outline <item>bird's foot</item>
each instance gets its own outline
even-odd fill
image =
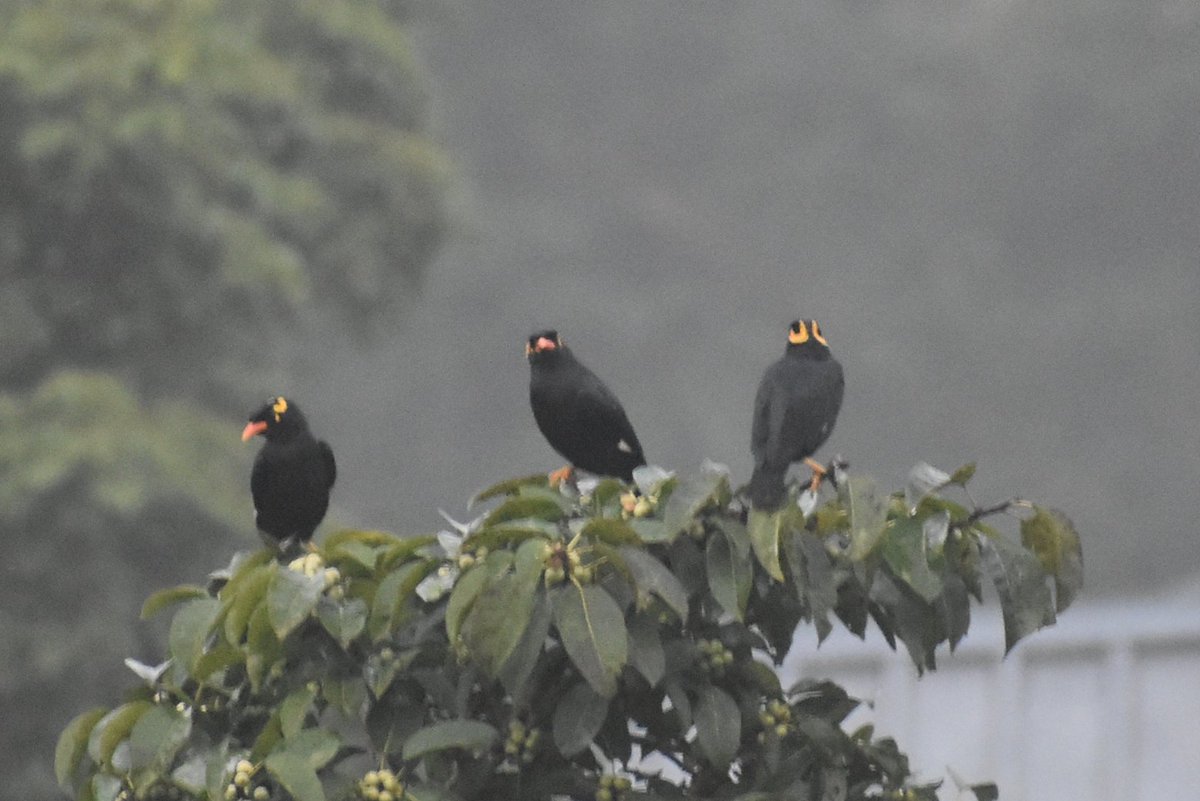
[[[550,486],[556,488],[560,486],[563,482],[570,482],[574,480],[574,469],[572,465],[568,464],[559,469],[548,474],[548,481]]]
[[[814,460],[810,457],[805,457],[804,462],[812,471],[812,477],[808,488],[815,494],[819,489],[820,485],[830,471],[827,467],[822,465]]]

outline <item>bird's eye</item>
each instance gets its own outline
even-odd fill
[[[828,343],[821,331],[818,323],[814,319],[811,323],[811,333],[813,338],[819,343],[828,347]]]
[[[798,345],[808,341],[809,337],[809,332],[804,322],[797,321],[790,327],[788,338],[790,343]]]
[[[282,414],[286,413],[288,408],[288,404],[285,398],[281,397],[277,397],[272,407],[275,417],[275,422],[280,422]]]

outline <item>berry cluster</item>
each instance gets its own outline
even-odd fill
[[[728,666],[734,662],[734,654],[720,640],[710,639],[702,639],[697,642],[697,646],[703,655],[702,666],[706,672],[717,676],[724,675]]]
[[[340,585],[341,575],[337,567],[326,567],[323,559],[318,553],[309,553],[291,561],[288,565],[288,569],[312,577],[323,573],[325,591],[336,600],[344,596],[344,588]]]
[[[781,699],[774,699],[767,703],[765,707],[759,714],[759,719],[765,730],[759,733],[760,742],[764,741],[768,732],[773,732],[779,739],[784,737],[792,730],[791,721],[791,708]]]
[[[400,782],[391,770],[383,769],[376,771],[368,771],[357,784],[358,796],[367,801],[399,801],[405,797],[405,786]]]
[[[237,763],[232,782],[226,786],[224,793],[224,801],[235,801],[239,799],[247,799],[251,801],[268,801],[272,797],[271,788],[262,782],[256,783],[254,779],[257,770],[251,762],[243,759]]]
[[[657,509],[658,503],[657,493],[648,496],[640,495],[634,491],[621,494],[620,501],[622,512],[622,518],[627,519],[631,517],[636,518],[643,518],[649,516]]]
[[[457,559],[457,565],[460,571],[464,571],[470,568],[487,557],[489,551],[487,547],[481,545],[472,552],[464,552],[460,553]]]
[[[504,745],[504,751],[507,756],[524,764],[529,764],[534,760],[541,737],[541,731],[538,727],[528,728],[520,721],[515,719],[510,722],[508,736]]]
[[[632,784],[631,780],[624,776],[606,774],[600,777],[598,788],[594,795],[595,801],[624,801],[626,795]]]
[[[591,584],[595,578],[595,563],[583,563],[583,549],[575,547],[574,543],[565,546],[561,543],[546,544],[543,555],[546,567],[543,579],[546,587],[553,587],[565,581],[568,575],[581,584]]]

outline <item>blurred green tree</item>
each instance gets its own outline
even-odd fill
[[[447,164],[424,134],[427,96],[404,30],[404,5],[386,0],[282,0],[275,2],[120,0],[42,0],[0,6],[0,412],[0,523],[14,549],[0,591],[0,705],[5,709],[0,784],[46,798],[54,791],[45,757],[56,729],[82,698],[116,686],[121,656],[151,648],[111,621],[124,619],[149,588],[175,578],[190,561],[249,533],[248,501],[242,498],[246,459],[227,420],[283,376],[269,361],[281,342],[321,316],[364,335],[415,287],[444,233]],[[64,554],[87,571],[62,570]]]

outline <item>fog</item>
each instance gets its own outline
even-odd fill
[[[1089,594],[1160,593],[1195,573],[1198,552],[1192,507],[1200,452],[1200,136],[1200,7],[1188,2],[916,2],[562,3],[525,0],[500,4],[456,4],[427,10],[415,37],[433,85],[437,136],[458,163],[455,231],[393,334],[361,354],[327,351],[319,337],[296,342],[299,378],[292,391],[337,454],[341,474],[334,496],[338,521],[415,533],[439,527],[438,507],[461,516],[470,493],[499,478],[558,467],[562,462],[540,438],[529,410],[522,340],[535,328],[553,327],[620,396],[652,462],[684,472],[711,457],[748,479],[750,407],[762,369],[784,349],[786,323],[799,316],[818,319],[846,373],[847,392],[838,427],[820,455],[838,454],[893,489],[919,459],[948,469],[977,460],[974,496],[983,503],[1020,495],[1062,508],[1082,532]]]

